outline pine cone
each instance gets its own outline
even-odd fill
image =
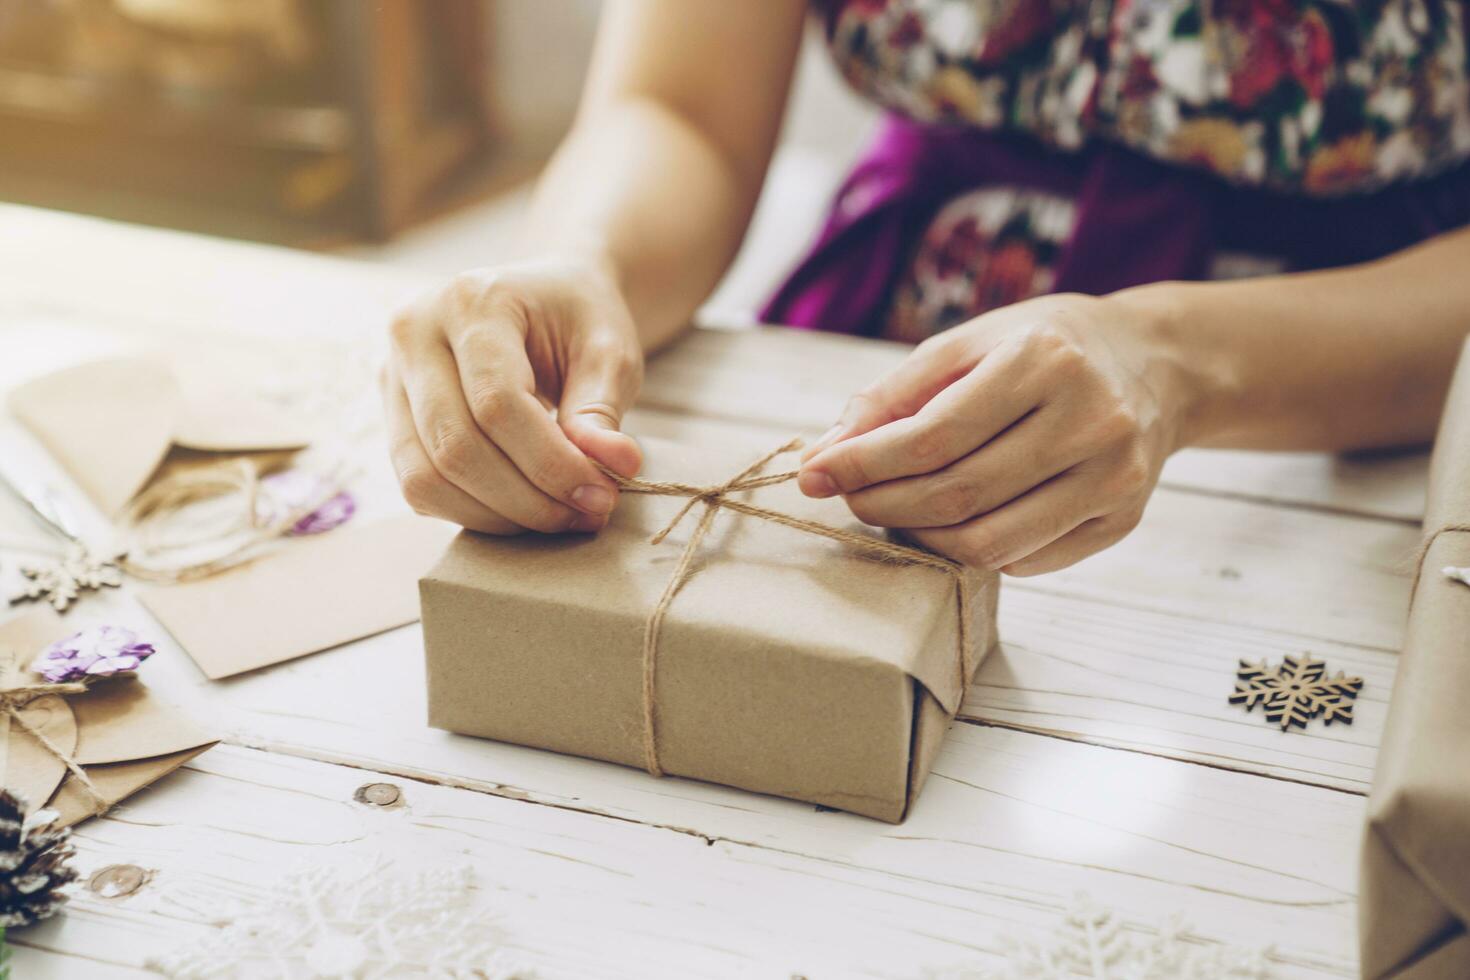
[[[0,789],[0,929],[25,926],[52,916],[67,899],[61,888],[77,879],[77,871],[68,863],[74,854],[69,829],[54,829],[51,822],[26,827],[25,807],[17,797]]]

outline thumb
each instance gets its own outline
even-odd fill
[[[570,441],[592,459],[624,477],[633,477],[642,467],[642,454],[635,440],[621,431],[622,418],[637,396],[642,374],[642,353],[636,346],[619,342],[615,344],[592,344],[573,354],[568,367],[558,408],[558,422]]]
[[[802,455],[803,464],[837,442],[860,435],[894,421],[914,415],[938,393],[966,374],[972,364],[957,356],[952,344],[926,343],[918,346],[895,368],[851,397],[837,422],[812,444]]]

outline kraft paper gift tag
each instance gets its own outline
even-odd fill
[[[37,378],[14,389],[9,400],[10,410],[41,442],[106,516],[113,517],[142,489],[174,448],[214,453],[234,453],[300,449],[311,443],[309,427],[260,395],[218,359],[158,356],[114,358],[86,363]]]
[[[1470,709],[1470,587],[1444,577],[1444,566],[1470,567],[1470,357],[1469,344],[1459,364],[1433,454],[1424,527],[1428,544],[1419,563],[1400,663],[1369,802],[1369,819],[1363,847],[1360,904],[1360,936],[1363,976],[1372,980],[1463,980],[1470,977]]]
[[[493,537],[463,532],[421,584],[430,725],[463,734],[483,736],[807,801],[896,822],[909,813],[977,665],[995,646],[996,574],[919,566],[901,555],[875,558],[856,543],[722,508],[694,550],[690,573],[664,608],[649,687],[647,629],[706,507],[699,503],[656,545],[649,540],[690,501],[682,497],[636,494],[625,490],[607,528],[596,535]],[[701,449],[645,439],[645,479],[708,486],[722,485],[773,447]],[[811,500],[790,482],[739,492],[732,499],[870,541],[890,540],[856,521],[840,498]],[[782,455],[763,472],[789,470],[795,457]]]
[[[13,723],[8,713],[0,714],[0,785],[23,796],[31,810],[48,806],[60,812],[62,825],[70,825],[96,813],[103,804],[110,806],[161,778],[214,745],[216,741],[175,708],[155,700],[139,677],[110,677],[97,682],[82,694],[40,696],[18,709],[28,725],[37,729],[87,775],[101,800],[94,797],[69,770],[64,760],[46,749],[33,735]],[[0,688],[43,682],[28,669],[31,662],[48,645],[71,632],[52,610],[41,608],[0,625]]]
[[[415,622],[419,617],[417,583],[456,531],[452,525],[411,514],[366,524],[340,528],[327,534],[284,541],[278,549],[248,563],[204,579],[143,590],[140,600],[211,679],[218,679],[303,656]]]

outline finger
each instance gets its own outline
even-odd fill
[[[960,354],[956,343],[950,338],[937,338],[919,345],[895,368],[849,399],[837,423],[815,441],[802,456],[803,462],[814,457],[828,446],[914,414],[938,393],[964,375],[975,362]]]
[[[961,379],[945,387],[915,414],[834,444],[802,465],[799,487],[809,496],[820,497],[851,493],[887,480],[934,472],[973,452],[1038,407],[1046,393],[1039,372],[1029,371],[1021,344],[1001,344]]]
[[[1015,577],[1028,577],[1066,568],[1120,541],[1137,525],[1138,516],[1109,515],[1091,519],[1025,558],[1002,567],[1001,571]]]
[[[484,435],[472,417],[461,388],[454,360],[447,346],[430,343],[414,355],[412,367],[398,366],[418,437],[434,469],[448,481],[485,506],[524,527],[547,533],[571,528],[580,513],[544,493],[531,484],[508,457]]]
[[[642,377],[642,356],[634,341],[608,338],[588,341],[572,351],[557,413],[557,421],[572,443],[592,458],[623,476],[632,477],[641,469],[642,455],[636,441],[621,431],[622,417],[635,401]]]
[[[566,435],[538,399],[523,335],[512,322],[494,317],[453,332],[451,343],[460,384],[474,424],[515,466],[530,484],[552,499],[589,515],[607,515],[616,503],[616,487]]]
[[[953,527],[918,529],[909,533],[921,543],[968,565],[995,570],[1026,558],[1099,513],[1091,502],[1090,481],[1073,470],[1056,478],[997,510]]]
[[[469,529],[497,535],[520,534],[524,529],[484,506],[441,477],[431,464],[414,427],[407,397],[395,374],[390,371],[383,376],[382,389],[391,460],[405,500],[418,513],[451,521]]]
[[[1086,460],[1088,453],[1083,446],[1070,443],[1058,429],[1062,413],[1045,409],[1032,413],[977,450],[934,473],[881,482],[845,496],[853,515],[872,526],[897,528],[946,527],[991,512]]]

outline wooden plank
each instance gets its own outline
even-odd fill
[[[1002,648],[982,665],[963,705],[962,719],[1007,726],[1361,793],[1368,791],[1397,665],[1395,652],[1330,641],[1305,642],[1272,630],[1115,606],[1109,603],[1007,587],[999,612]],[[1350,726],[1312,724],[1307,730],[1284,732],[1266,723],[1259,711],[1249,713],[1227,703],[1238,659],[1281,661],[1282,656],[1308,651],[1326,660],[1331,669],[1366,678]]]
[[[1122,564],[1083,579],[1087,591],[1038,589],[1036,580],[1007,582],[1001,603],[1003,652],[981,669],[963,713],[975,722],[1007,725],[1362,792],[1391,686],[1394,654],[1348,641],[1310,639],[1271,628],[1270,621],[1288,617],[1292,602],[1276,600],[1279,578],[1256,572],[1284,565],[1308,592],[1295,598],[1304,608],[1328,607],[1336,587],[1313,553],[1320,540],[1336,540],[1355,550],[1352,534],[1394,526],[1320,515],[1289,515],[1328,523],[1314,530],[1289,520],[1281,537],[1268,535],[1247,562],[1229,538],[1210,546],[1235,555],[1239,578],[1207,576],[1182,605],[1171,604],[1168,590],[1149,593],[1158,610],[1140,609],[1130,586],[1138,563],[1156,564],[1147,521],[1137,540],[1114,549]],[[83,604],[72,616],[73,623],[112,621],[143,627],[169,654],[150,663],[150,674],[244,741],[290,752],[383,765],[401,762],[467,776],[480,771],[473,755],[456,762],[439,755],[440,734],[423,731],[423,686],[420,639],[414,627],[223,684],[208,684],[128,595],[110,594]],[[1284,734],[1224,703],[1237,658],[1278,658],[1304,648],[1368,679],[1355,726]],[[1272,510],[1258,505],[1174,495],[1195,510],[1158,536],[1195,535],[1222,526],[1209,509]],[[1396,629],[1401,615],[1348,589],[1363,624],[1384,635]],[[365,517],[394,506],[391,476],[382,473],[364,485]],[[316,693],[341,683],[351,677],[352,698],[321,699]],[[665,419],[664,435],[694,434],[688,421]],[[729,425],[728,439],[749,438],[749,430]],[[1260,609],[1270,614],[1265,625],[1246,625]],[[1334,619],[1323,615],[1318,621],[1332,631]],[[696,423],[701,437],[709,435],[708,423]]]
[[[1415,533],[1402,525],[1161,491],[1142,526],[1123,544],[1066,572],[1040,579],[1007,581],[1001,608],[1004,653],[982,669],[965,709],[965,717],[1362,792],[1367,783],[1392,677]],[[1223,702],[1237,658],[1270,659],[1307,648],[1368,679],[1356,727],[1283,734]],[[409,631],[386,644],[349,650],[367,669],[358,687],[368,699],[407,697],[415,709],[404,725],[422,722],[418,639]],[[742,423],[724,423],[640,409],[629,422],[638,433],[682,440],[764,448],[762,430]],[[363,446],[364,477],[356,487],[366,519],[404,509],[383,456],[372,437]],[[65,485],[52,462],[13,424],[0,425],[0,447],[27,472]],[[291,694],[275,687],[237,722],[253,741],[297,743],[270,719],[271,700]],[[341,725],[341,738],[319,743],[333,752],[346,748],[370,723],[333,702],[319,708]],[[386,662],[414,664],[414,672],[379,690]],[[116,615],[162,632],[130,602],[115,607]],[[90,600],[72,618],[95,619],[108,611]],[[11,530],[26,533],[25,521]]]
[[[1411,528],[1387,522],[1287,511],[1256,504],[1162,491],[1144,523],[1128,541],[1070,571],[1040,579],[1005,581],[1001,605],[1002,653],[982,667],[963,710],[966,718],[1361,792],[1366,788],[1391,686],[1408,582],[1396,558],[1411,554],[1415,538]],[[1238,659],[1271,659],[1306,649],[1367,680],[1355,726],[1282,733],[1225,702]],[[211,707],[252,742],[347,751],[375,725],[349,702],[329,701],[312,708],[328,725],[309,735],[274,718],[279,706],[293,703],[298,684],[310,690],[331,682],[331,669],[319,675],[313,665],[320,657],[229,685],[206,685],[189,664],[180,667],[180,683],[208,705],[223,691],[229,707]],[[360,702],[405,704],[395,724],[405,729],[422,724],[421,646],[412,629],[324,656],[352,674]],[[633,420],[636,432],[685,439],[764,449],[761,434],[737,423],[714,423],[641,410]],[[370,445],[357,489],[364,519],[401,510],[391,473],[375,445]],[[82,604],[71,618],[80,623],[110,619],[142,625],[169,649],[177,649],[130,597],[111,595]],[[0,425],[0,448],[30,473],[60,482],[53,463],[11,425]]]
[[[438,278],[400,268],[127,225],[0,204],[0,266],[7,270],[7,291],[0,299],[0,314],[37,311],[144,331],[162,328],[214,330],[285,339],[349,339],[355,344],[381,348],[383,326],[398,307]],[[848,395],[900,362],[908,348],[888,342],[785,329],[743,330],[697,330],[651,362],[643,399],[645,406],[762,424],[775,430],[820,432],[834,421]],[[1164,485],[1411,522],[1422,514],[1424,455],[1346,461],[1324,454],[1265,454],[1186,451],[1168,462]],[[86,269],[84,288],[79,288],[78,269]]]
[[[1362,791],[1386,700],[1414,540],[1401,491],[1417,478],[1410,467],[1384,491],[1367,465],[1359,488],[1314,457],[1311,472],[1245,467],[1233,491],[1221,467],[1193,476],[1210,494],[1161,490],[1140,530],[1121,546],[1060,575],[1008,584],[1002,612],[1007,649],[982,670],[964,711],[975,724],[956,726],[915,815],[899,829],[740,792],[435,732],[424,727],[420,644],[414,627],[221,684],[207,683],[125,593],[81,605],[72,624],[112,621],[147,629],[164,651],[149,664],[150,683],[226,728],[234,742],[273,750],[270,755],[227,749],[96,827],[98,855],[118,840],[178,869],[239,852],[223,879],[258,885],[269,865],[318,843],[353,847],[345,793],[363,774],[295,759],[328,760],[435,782],[434,811],[460,813],[463,798],[534,813],[534,827],[497,811],[482,834],[413,819],[459,848],[541,852],[515,835],[537,833],[551,812],[577,824],[558,835],[575,840],[588,822],[650,837],[586,836],[583,850],[554,864],[622,867],[617,882],[671,866],[648,892],[567,885],[593,898],[535,922],[548,949],[578,916],[600,924],[571,953],[574,975],[593,975],[618,940],[597,931],[609,906],[618,937],[637,936],[655,963],[708,963],[707,976],[751,966],[735,949],[795,949],[781,969],[810,969],[808,949],[835,951],[875,975],[912,975],[916,952],[987,949],[984,928],[1051,921],[1072,890],[1083,886],[1142,923],[1182,907],[1208,937],[1254,944],[1288,934],[1289,975],[1352,975],[1353,870],[1362,800],[1301,782]],[[0,228],[0,259],[15,258],[23,289],[6,300],[9,309],[156,333],[160,329],[243,329],[265,337],[366,338],[409,279],[376,282],[359,267],[270,250],[43,216]],[[636,424],[691,438],[747,439],[826,425],[850,385],[829,383],[836,372],[877,373],[902,352],[877,343],[783,332],[741,335],[698,334],[652,365],[648,403],[709,412],[703,421],[640,411]],[[1303,647],[1370,678],[1357,727],[1282,735],[1222,704],[1236,657],[1278,656]],[[128,949],[126,935],[163,933],[106,909],[74,930],[65,962],[89,949]],[[362,486],[365,517],[399,506],[378,446],[365,444],[376,463]],[[295,785],[336,787],[330,806],[272,805]],[[97,294],[72,288],[79,255],[90,269],[106,262]],[[985,726],[1004,725],[1137,750],[1125,752]],[[688,936],[720,922],[716,955]],[[1221,491],[1328,511],[1321,513],[1216,496]],[[156,797],[197,824],[143,811]],[[740,866],[707,865],[668,836]],[[685,877],[719,883],[713,892],[677,890]],[[49,460],[31,454],[28,472],[55,478]],[[824,908],[853,930],[802,918]],[[239,760],[243,770],[216,771],[214,759]],[[270,823],[280,811],[296,837]],[[539,865],[525,880],[548,881]]]
[[[698,330],[651,362],[644,388],[643,405],[671,412],[756,423],[773,429],[821,433],[837,419],[848,397],[898,364],[910,348],[890,342],[778,328],[754,330]],[[1424,452],[1343,459],[1322,453],[1259,453],[1188,450],[1171,459],[1163,472],[1163,486],[1418,523],[1422,514],[1427,457]]]
[[[1313,643],[1309,648],[1332,666],[1366,678],[1353,727],[1319,725],[1285,734],[1226,702],[1238,658],[1277,660],[1303,648],[1295,639],[1269,630],[1207,622],[1185,616],[1120,609],[1092,600],[1052,596],[1011,588],[1003,596],[1001,620],[1003,648],[979,670],[961,713],[969,721],[1017,728],[1361,793],[1366,792],[1392,686],[1395,655],[1344,644]],[[349,758],[377,766],[406,761],[466,776],[477,772],[475,759],[439,758],[440,734],[422,731],[425,702],[420,635],[412,627],[219,685],[206,682],[140,610],[122,611],[128,600],[119,596],[112,620],[137,624],[174,656],[149,666],[169,675],[170,686],[243,743],[322,758]],[[350,698],[319,699],[316,692],[350,678]],[[92,601],[89,617],[99,617],[110,598]]]
[[[1045,938],[1078,887],[1121,911],[1132,928],[1150,929],[1172,912],[1183,912],[1201,940],[1277,948],[1282,978],[1353,976],[1353,860],[1361,801],[1341,794],[1013,732],[965,730],[942,752],[928,804],[900,828],[768,799],[753,807],[703,809],[696,825],[658,826],[589,814],[586,800],[479,792],[398,778],[407,805],[380,812],[350,800],[356,786],[382,777],[352,769],[228,747],[215,750],[111,816],[80,827],[77,837],[84,872],[111,863],[135,863],[157,874],[134,896],[108,901],[83,891],[66,916],[15,936],[25,949],[23,966],[106,963],[129,967],[206,931],[294,865],[386,854],[406,868],[474,866],[487,901],[500,912],[497,934],[550,977],[914,976],[928,966],[992,966],[1010,936]],[[665,813],[683,817],[681,782],[664,781]]]
[[[1400,645],[1409,592],[1409,574],[1419,537],[1416,528],[1393,522],[1290,509],[1162,489],[1155,494],[1139,527],[1124,541],[1068,569],[1013,585],[1056,595],[1066,594],[1109,601],[1121,608],[1182,613],[1213,622],[1253,625],[1295,636],[1306,644],[1325,640],[1395,651]]]
[[[0,297],[0,316],[9,321],[21,315],[50,315],[144,333],[166,328],[246,334],[281,340],[338,340],[379,343],[392,313],[433,282],[420,273],[270,246],[136,226],[10,205],[0,205],[0,268],[5,269],[5,292]]]
[[[1333,666],[1368,678],[1353,727],[1312,725],[1307,731],[1283,733],[1226,702],[1238,657],[1278,659],[1301,648],[1294,638],[1268,630],[1202,621],[1186,616],[1121,609],[1094,600],[1052,596],[1011,588],[1002,597],[1002,649],[980,669],[961,714],[969,721],[1017,728],[1361,793],[1366,791],[1392,685],[1394,655],[1344,644],[1315,644],[1310,648]],[[227,682],[209,683],[130,597],[109,595],[79,608],[73,620],[123,622],[144,630],[169,656],[150,662],[150,676],[242,743],[290,753],[380,767],[401,763],[469,778],[480,773],[478,755],[446,755],[445,735],[426,730],[421,638],[415,626]],[[347,683],[351,697],[322,699],[318,692]],[[541,776],[528,775],[518,781],[536,785]]]
[[[1406,579],[1418,538],[1412,526],[1290,510],[1163,490],[1146,520],[1130,540],[1076,568],[1068,587],[1064,576],[1004,581],[1000,615],[1002,652],[982,665],[960,717],[1365,793],[1368,787],[1397,663],[1397,648],[1407,601]],[[1272,660],[1304,651],[1326,659],[1331,668],[1366,678],[1352,725],[1283,733],[1226,701],[1239,659]],[[775,429],[640,408],[629,417],[630,428],[641,435],[730,447],[731,455],[756,452],[788,434]],[[1230,558],[1212,565],[1210,555]]]
[[[1429,454],[1425,449],[1346,455],[1319,453],[1267,453],[1242,451],[1189,449],[1176,454],[1166,462],[1159,482],[1165,487],[1348,514],[1379,517],[1417,527],[1423,518]]]
[[[28,941],[22,933],[13,935],[14,943],[11,948],[12,977],[28,980],[95,980],[157,980],[158,976],[156,972],[105,960],[80,950],[63,952],[25,945]],[[115,934],[121,930],[107,927],[107,932]]]
[[[1398,649],[1408,597],[1408,578],[1419,541],[1417,528],[1402,522],[1283,508],[1258,501],[1223,498],[1163,488],[1156,493],[1140,526],[1125,541],[1067,570],[1032,579],[1007,579],[1004,590],[1032,590],[1115,603],[1120,608],[1175,613],[1212,622],[1248,624],[1301,637],[1306,642],[1325,640],[1386,650]],[[732,454],[746,453],[789,436],[790,431],[648,408],[630,416],[631,431],[669,439],[730,446]]]

